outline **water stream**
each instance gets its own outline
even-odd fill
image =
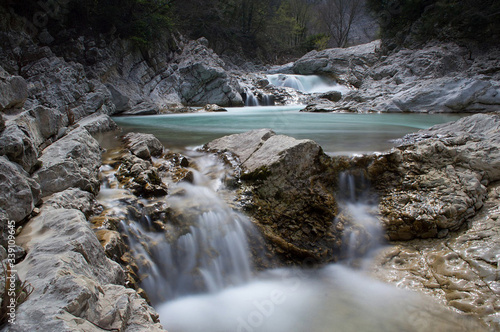
[[[459,117],[455,115],[386,115],[374,114],[363,116],[349,114],[327,115],[298,113],[298,107],[252,108],[231,109],[228,114],[194,114],[117,118],[117,122],[126,130],[154,133],[168,146],[189,155],[195,167],[190,169],[195,173],[193,183],[170,184],[170,195],[155,202],[133,199],[127,191],[113,183],[113,169],[104,167],[103,174],[109,180],[104,182],[99,199],[104,206],[122,216],[121,229],[126,235],[135,257],[142,262],[141,272],[145,277],[142,284],[160,315],[161,322],[169,332],[222,331],[266,332],[297,331],[472,331],[475,323],[453,314],[427,298],[371,279],[360,270],[351,268],[350,260],[368,255],[382,243],[381,234],[376,218],[376,203],[365,179],[358,174],[346,172],[339,176],[340,191],[337,196],[342,213],[348,214],[353,221],[354,229],[348,235],[345,262],[315,269],[281,268],[258,271],[253,267],[249,235],[258,236],[250,220],[242,213],[234,210],[220,193],[230,191],[224,184],[223,178],[227,176],[224,165],[215,158],[196,151],[193,147],[226,134],[265,127],[299,138],[312,138],[320,142],[328,153],[336,153],[386,150],[393,144],[387,141],[408,132]],[[153,229],[146,207],[156,204],[168,204],[169,208],[184,224],[175,229],[169,228],[162,232]],[[132,217],[130,205],[140,212]],[[347,136],[352,142],[345,142]]]

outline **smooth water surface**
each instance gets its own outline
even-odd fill
[[[228,108],[228,112],[218,113],[205,113],[173,114],[149,116],[115,117],[114,119],[124,130],[151,133],[155,135],[169,148],[183,148],[187,146],[198,146],[220,137],[231,134],[244,132],[254,129],[271,128],[278,134],[284,134],[300,139],[312,139],[321,145],[325,152],[333,154],[343,154],[358,153],[389,150],[394,144],[390,141],[399,138],[408,133],[424,129],[436,124],[456,120],[463,116],[458,114],[422,114],[376,113],[365,114],[349,113],[310,113],[298,112],[304,106],[268,106]]]

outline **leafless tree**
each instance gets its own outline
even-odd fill
[[[336,47],[347,47],[349,40],[349,36],[352,26],[361,14],[363,10],[364,0],[323,0],[319,6],[319,18],[323,24],[324,24]]]

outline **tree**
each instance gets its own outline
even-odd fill
[[[319,17],[322,23],[330,35],[336,47],[344,47],[348,46],[350,32],[353,25],[363,11],[364,1],[362,0],[323,0],[319,6]]]

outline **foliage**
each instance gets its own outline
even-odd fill
[[[486,42],[491,44],[500,37],[500,2],[496,0],[382,0],[367,0],[368,7],[379,16],[382,37],[395,39],[401,43],[408,36],[421,41],[432,39],[449,40],[468,43],[472,41],[482,43]]]

